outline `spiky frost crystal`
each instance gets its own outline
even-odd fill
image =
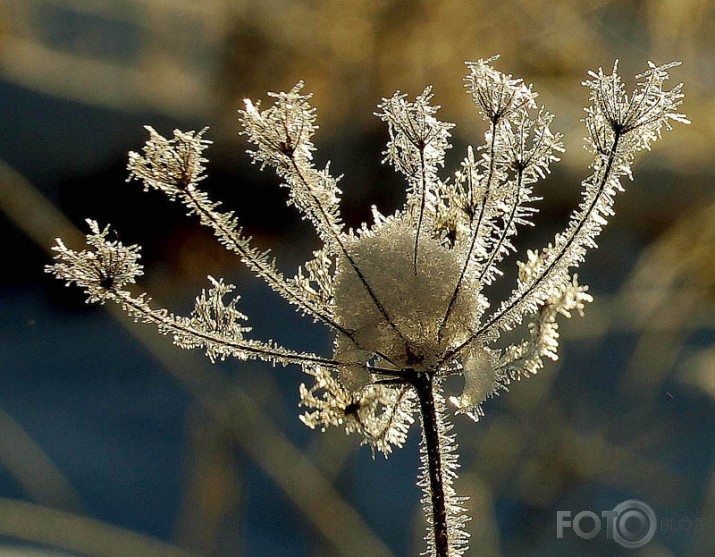
[[[385,455],[403,443],[416,413],[421,416],[423,435],[423,485],[429,555],[462,555],[467,547],[462,501],[452,487],[456,472],[456,446],[446,419],[442,380],[456,374],[464,375],[464,393],[449,399],[455,409],[477,420],[483,414],[482,403],[516,380],[535,374],[543,365],[543,358],[557,359],[559,317],[582,311],[592,297],[569,271],[580,263],[613,212],[613,200],[638,151],[648,148],[673,121],[688,123],[677,110],[682,101],[681,85],[663,90],[671,65],[649,67],[629,95],[616,70],[589,72],[590,105],[586,110],[587,146],[594,155],[590,174],[583,182],[583,200],[564,231],[542,250],[526,252],[512,294],[491,311],[483,289],[503,273],[498,264],[513,250],[518,227],[529,224],[539,198],[532,189],[564,151],[560,134],[551,130],[553,115],[537,105],[532,86],[494,69],[494,58],[469,63],[465,85],[486,125],[483,146],[469,150],[451,180],[439,177],[453,125],[439,120],[429,87],[412,102],[401,92],[383,100],[376,115],[386,123],[390,134],[384,158],[408,181],[405,206],[389,217],[374,210],[374,223],[346,231],[340,218],[338,179],[313,163],[316,114],[300,82],[288,92],[268,94],[275,100],[268,109],[247,99],[239,117],[255,163],[274,168],[289,193],[289,200],[314,226],[324,245],[291,279],[281,275],[269,255],[254,248],[232,212],[224,211],[198,187],[205,176],[205,132],[177,132],[167,139],[151,128],[143,153],[129,153],[130,177],[181,202],[257,275],[300,311],[336,332],[333,357],[293,351],[275,344],[246,338],[250,330],[234,299],[224,302],[234,287],[209,277],[211,288],[198,296],[194,313],[186,318],[154,307],[146,294],[133,295],[127,288],[141,273],[138,246],[124,246],[91,220],[87,250],[74,251],[57,240],[55,264],[47,269],[58,277],[85,289],[90,302],[117,301],[137,320],[151,322],[183,348],[202,348],[210,358],[256,358],[279,364],[298,364],[314,382],[300,389],[303,422],[311,428],[339,425]],[[500,333],[518,326],[529,318],[525,340],[500,347]]]

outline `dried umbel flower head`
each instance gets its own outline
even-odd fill
[[[388,125],[389,137],[384,159],[407,180],[406,201],[402,209],[387,217],[375,209],[373,223],[345,231],[340,214],[338,181],[327,166],[318,169],[313,160],[316,113],[300,82],[288,92],[270,94],[274,102],[268,109],[248,100],[239,117],[255,163],[274,168],[289,193],[289,201],[313,224],[324,245],[291,279],[280,273],[269,255],[254,248],[232,212],[225,212],[198,187],[205,176],[205,132],[176,132],[168,139],[148,127],[150,137],[142,153],[129,154],[130,177],[181,202],[254,272],[301,312],[335,331],[334,353],[328,358],[245,337],[250,331],[234,300],[223,302],[234,287],[209,277],[213,286],[198,297],[193,315],[184,317],[153,307],[148,296],[126,289],[141,272],[138,246],[124,246],[90,220],[89,250],[73,251],[58,240],[56,262],[49,271],[86,289],[89,301],[116,301],[138,320],[153,323],[183,348],[203,348],[211,359],[233,357],[299,365],[313,382],[300,388],[303,422],[310,427],[342,426],[385,455],[404,442],[417,413],[422,424],[422,474],[429,555],[461,556],[467,549],[463,500],[455,494],[456,446],[445,416],[444,378],[462,374],[465,390],[449,400],[456,411],[479,420],[486,399],[505,390],[511,382],[535,374],[544,364],[544,358],[557,359],[559,318],[582,312],[592,298],[570,270],[578,266],[613,212],[613,200],[638,151],[645,149],[675,122],[688,122],[677,110],[682,101],[681,85],[663,89],[673,64],[649,67],[629,94],[617,73],[589,72],[590,105],[586,110],[587,145],[595,157],[583,185],[583,199],[566,226],[546,248],[525,253],[511,296],[497,304],[490,303],[483,289],[500,277],[503,258],[515,250],[513,240],[520,226],[529,225],[539,197],[532,190],[564,152],[561,134],[552,130],[553,115],[538,105],[532,86],[494,69],[492,58],[469,63],[466,87],[486,125],[483,146],[468,151],[451,181],[440,176],[453,125],[439,120],[429,87],[412,102],[401,92],[383,100],[376,115]],[[498,343],[502,334],[527,320],[525,339],[512,344]]]
[[[110,233],[109,225],[101,230],[96,221],[86,219],[91,232],[86,237],[88,249],[80,251],[74,251],[66,247],[60,238],[53,249],[56,253],[57,263],[50,268],[56,277],[66,281],[66,285],[75,284],[84,289],[87,296],[87,302],[96,302],[103,303],[111,298],[109,294],[112,290],[122,288],[129,284],[134,284],[137,277],[143,275],[143,269],[140,263],[140,247],[135,245],[125,246],[118,240],[111,240],[107,238]]]

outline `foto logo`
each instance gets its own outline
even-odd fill
[[[591,539],[597,536],[602,530],[602,518],[606,523],[606,536],[625,548],[636,548],[644,546],[654,537],[657,527],[657,518],[650,506],[639,500],[632,499],[622,502],[609,511],[602,511],[600,516],[591,511],[581,511],[571,519],[572,511],[557,511],[557,539],[563,539],[565,528],[571,528],[577,536],[583,539]],[[589,519],[583,524],[583,518]],[[592,520],[593,526],[589,527]]]

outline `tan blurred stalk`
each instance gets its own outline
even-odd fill
[[[345,134],[345,126],[358,135],[377,126],[372,114],[379,99],[399,89],[415,95],[428,84],[435,85],[436,101],[445,106],[445,118],[459,123],[456,133],[466,138],[482,132],[467,95],[462,94],[463,60],[502,54],[504,69],[539,83],[545,106],[559,105],[558,127],[565,132],[570,157],[563,164],[583,166],[580,119],[585,95],[579,84],[585,77],[585,69],[611,65],[617,57],[628,73],[650,58],[659,63],[678,58],[685,62],[677,77],[687,83],[688,101],[684,108],[695,125],[679,132],[679,139],[659,149],[661,164],[687,163],[690,172],[712,170],[706,162],[715,144],[715,98],[711,77],[715,59],[715,4],[707,0],[645,0],[636,4],[609,0],[516,0],[509,2],[462,0],[367,0],[353,3],[342,0],[204,0],[200,2],[157,0],[0,0],[0,76],[28,88],[93,105],[123,110],[154,110],[178,117],[222,120],[226,139],[235,138],[235,112],[244,97],[261,97],[269,90],[284,90],[301,78],[314,93],[327,140]]]
[[[81,498],[64,475],[55,465],[44,451],[16,421],[4,410],[0,409],[0,463],[16,480],[34,501],[50,506],[72,510],[81,510],[83,506]]]
[[[193,554],[145,536],[91,519],[67,512],[32,504],[8,499],[0,498],[0,535],[15,538],[95,557],[135,557],[142,555],[157,557],[191,557]]]

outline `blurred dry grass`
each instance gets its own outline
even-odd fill
[[[532,537],[501,539],[493,502],[500,496],[518,500],[535,514],[545,512],[584,485],[604,485],[668,508],[689,503],[695,490],[703,494],[698,512],[712,524],[715,477],[711,461],[708,485],[696,485],[658,458],[658,447],[666,451],[679,424],[664,417],[663,390],[673,383],[684,386],[679,396],[715,396],[715,350],[692,337],[712,339],[715,328],[715,197],[712,155],[715,150],[715,6],[710,0],[469,1],[325,0],[207,0],[200,2],[157,0],[0,0],[0,78],[44,93],[122,111],[152,111],[213,122],[216,142],[235,143],[235,111],[244,96],[263,97],[267,90],[283,89],[301,78],[315,94],[322,130],[320,140],[332,145],[377,133],[377,121],[370,116],[378,99],[398,89],[414,94],[433,83],[445,118],[458,123],[457,132],[463,140],[481,133],[468,97],[462,93],[463,60],[502,53],[501,68],[534,82],[545,104],[557,113],[557,126],[566,133],[568,153],[564,158],[568,176],[581,175],[588,156],[582,153],[579,120],[585,100],[580,83],[586,69],[621,59],[624,74],[637,72],[645,61],[684,60],[675,77],[687,83],[685,110],[694,124],[670,137],[637,167],[640,181],[624,202],[623,225],[648,231],[648,244],[618,292],[599,292],[586,318],[565,327],[564,339],[590,354],[618,334],[638,339],[618,377],[614,393],[629,405],[586,434],[555,392],[563,379],[559,365],[551,365],[536,379],[515,386],[486,425],[460,424],[464,469],[460,491],[470,495],[475,518],[469,528],[481,555],[528,555],[526,544],[552,537],[551,523]],[[240,546],[242,471],[232,452],[237,447],[266,471],[323,539],[315,542],[315,554],[360,554],[361,545],[372,539],[374,555],[390,553],[332,487],[355,450],[353,440],[334,434],[316,437],[307,455],[298,451],[259,407],[265,388],[230,386],[207,364],[178,355],[143,328],[136,333],[199,400],[188,422],[187,477],[176,542],[200,555],[221,555]],[[0,171],[0,209],[45,249],[68,223],[9,168]],[[715,544],[713,528],[696,532],[692,555],[710,555]],[[38,451],[11,420],[0,421],[5,438],[9,431],[27,451]],[[295,415],[293,403],[272,401],[275,415]],[[666,546],[653,544],[642,555],[675,555]],[[594,401],[584,401],[577,411],[598,414]],[[61,474],[55,472],[53,489],[68,489]],[[415,541],[422,535],[419,519],[415,519]],[[663,172],[672,179],[666,184],[655,179]],[[284,462],[301,462],[298,472]]]
[[[301,78],[314,91],[328,137],[341,133],[346,123],[355,129],[376,124],[370,116],[378,99],[399,89],[415,94],[433,83],[447,118],[458,122],[466,135],[473,135],[476,124],[469,98],[461,92],[464,60],[501,53],[503,68],[536,83],[547,106],[556,107],[561,124],[576,130],[584,101],[584,93],[578,86],[588,67],[609,66],[619,57],[626,75],[641,68],[645,59],[663,62],[678,58],[685,63],[677,77],[688,83],[686,110],[695,124],[659,150],[660,156],[702,169],[713,144],[715,132],[713,89],[715,58],[712,39],[715,28],[715,6],[709,0],[645,0],[627,3],[618,0],[554,1],[446,0],[442,1],[368,0],[359,3],[340,0],[205,0],[201,2],[152,0],[1,0],[0,5],[0,71],[6,78],[34,89],[112,108],[143,110],[150,108],[185,117],[219,113],[234,134],[234,111],[245,96],[261,97],[269,90],[287,87]],[[571,139],[572,155],[580,151],[580,131]]]

